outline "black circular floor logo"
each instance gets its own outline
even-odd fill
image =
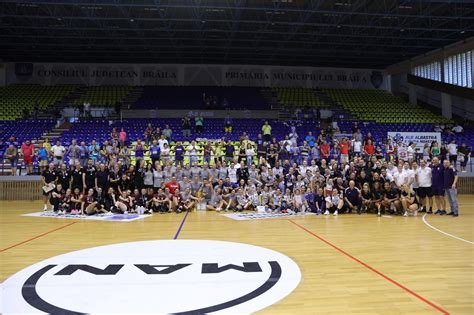
[[[13,275],[2,284],[2,304],[0,309],[1,313],[32,313],[37,312],[75,314],[96,313],[157,313],[190,314],[210,313],[220,311],[235,313],[247,313],[254,312],[273,304],[293,291],[300,282],[301,273],[295,262],[281,253],[261,247],[239,243],[202,240],[157,240],[109,245],[82,250],[54,257],[31,266]]]

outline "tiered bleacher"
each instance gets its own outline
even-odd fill
[[[12,86],[0,87],[0,120],[14,120],[22,117],[25,110],[30,114],[37,104],[38,110],[43,111],[62,99],[75,90],[76,86],[68,85],[45,86],[37,85],[10,85]]]
[[[407,122],[414,123],[447,123],[452,121],[437,115],[424,108],[408,103],[401,98],[385,91],[379,90],[325,89],[324,91],[331,99],[335,101],[344,109],[360,120],[382,123],[403,123]]]
[[[103,86],[99,86],[89,87],[83,95],[79,98],[74,101],[74,105],[81,105],[85,103],[89,103],[93,106],[113,106],[123,101],[125,98],[133,88],[132,86],[109,86],[105,85]]]
[[[204,108],[223,109],[250,109],[255,110],[264,109],[268,109],[268,104],[260,92],[260,88],[244,87],[204,87],[200,86],[186,87],[155,87],[148,86],[143,88],[142,94],[133,108],[140,109],[200,109]]]
[[[308,107],[323,108],[328,106],[316,96],[313,89],[306,88],[284,87],[275,87],[271,89],[276,95],[279,103],[286,107]]]

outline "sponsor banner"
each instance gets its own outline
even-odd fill
[[[115,244],[76,251],[47,259],[21,270],[6,280],[2,285],[0,312],[4,314],[30,314],[37,313],[60,314],[112,314],[116,313],[129,314],[145,313],[160,314],[204,314],[217,312],[235,314],[250,314],[276,303],[292,292],[298,285],[301,279],[301,273],[297,264],[287,256],[266,248],[240,243],[204,240],[156,240]]]
[[[87,215],[62,214],[57,214],[51,211],[45,212],[38,212],[26,214],[22,214],[22,216],[41,217],[53,218],[66,219],[93,220],[102,221],[115,221],[128,222],[153,216],[151,215],[127,214],[99,214],[87,216]]]
[[[314,213],[294,214],[284,213],[268,213],[246,212],[241,212],[243,213],[238,213],[220,214],[222,215],[229,218],[236,220],[248,220],[265,219],[276,218],[292,216],[313,215],[317,215]]]
[[[103,85],[109,84],[120,85],[151,85],[190,86],[252,86],[257,87],[268,86],[282,86],[343,88],[386,89],[383,71],[370,69],[332,68],[292,67],[253,65],[159,64],[99,64],[67,63],[6,63],[6,76],[7,84],[42,84],[47,85],[68,84]]]
[[[387,138],[392,139],[394,143],[403,143],[407,145],[411,142],[415,142],[418,151],[422,150],[425,144],[428,143],[430,146],[433,141],[437,141],[441,145],[441,133],[435,132],[402,132],[395,131],[391,132],[387,132]]]

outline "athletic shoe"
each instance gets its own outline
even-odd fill
[[[436,215],[440,215],[442,212],[443,211],[438,209],[434,214]]]
[[[47,211],[47,205],[44,205],[43,211]]]
[[[451,216],[455,214],[451,211],[452,212],[450,212],[445,215]]]
[[[405,211],[403,215],[405,217],[409,216],[407,215],[409,214]]]
[[[317,210],[316,215],[321,215],[322,214],[320,210]]]
[[[328,210],[327,209],[324,213],[324,215],[329,215],[330,214]]]
[[[457,213],[453,214],[453,217],[458,217],[459,215],[460,214]]]
[[[393,203],[390,204],[390,209],[392,213],[396,213],[396,209]]]
[[[125,210],[124,215],[128,215],[128,211],[126,211]]]
[[[418,211],[414,211],[413,216],[416,217],[418,213]]]
[[[381,215],[380,210],[377,214],[380,218]]]
[[[426,213],[431,214],[433,214],[433,211],[431,209],[426,212]]]
[[[220,208],[216,208],[217,213],[218,212],[222,211],[222,208],[218,207]]]
[[[425,213],[426,211],[425,207],[422,207],[420,211],[420,213]]]
[[[336,210],[333,214],[333,216],[338,216],[338,211]]]
[[[442,216],[447,214],[447,211],[443,210],[442,209],[440,215]]]

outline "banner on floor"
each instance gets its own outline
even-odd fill
[[[387,134],[387,138],[392,140],[395,144],[401,142],[407,145],[412,142],[416,144],[416,148],[421,152],[425,144],[431,145],[432,142],[437,141],[441,145],[441,133],[437,132],[410,132],[389,131]]]
[[[223,216],[236,220],[247,220],[264,219],[277,218],[282,217],[295,216],[294,214],[286,213],[268,213],[248,212],[244,212],[240,213],[234,213],[222,214]],[[303,215],[315,215],[315,213],[310,213],[309,212],[302,214],[298,214],[298,216]]]
[[[63,214],[55,214],[57,213],[46,211],[48,212],[39,212],[24,214],[21,216],[42,217],[52,218],[67,219],[92,220],[101,221],[113,221],[128,222],[152,216],[150,215],[128,214],[117,214],[91,215],[89,216],[85,215]]]

